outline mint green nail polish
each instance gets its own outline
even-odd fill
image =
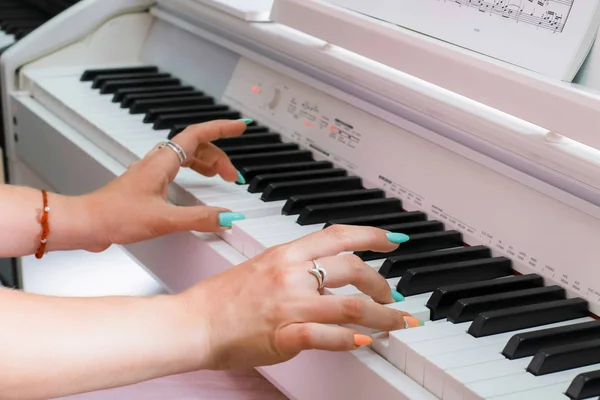
[[[245,216],[244,215],[240,213],[226,212],[227,213],[223,213],[219,214],[219,221],[221,226],[224,227],[231,227],[233,222],[236,221],[244,220]]]
[[[394,233],[390,232],[386,234],[390,242],[400,244],[409,241],[409,236],[401,233]]]
[[[404,296],[395,290],[392,289],[391,294],[392,292],[392,296],[396,302],[401,302],[405,300]]]
[[[254,120],[249,118],[243,118],[238,120],[241,121],[245,123],[247,124],[245,125],[248,125],[254,122]]]
[[[241,173],[241,172],[238,171],[237,174],[238,172],[238,178],[237,182],[241,184],[246,184],[246,181],[244,177]]]

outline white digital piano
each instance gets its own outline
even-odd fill
[[[258,369],[291,399],[532,400],[584,399],[600,397],[600,240],[600,110],[598,50],[593,49],[576,83],[566,83],[495,60],[320,0],[280,0],[263,2],[192,0],[84,0],[33,32],[5,53],[1,62],[10,176],[14,184],[43,184],[66,195],[84,193],[108,183],[163,139],[174,137],[188,125],[214,119],[254,118],[244,136],[217,142],[247,179],[247,185],[235,185],[182,170],[168,194],[172,203],[220,205],[246,214],[247,218],[223,234],[180,233],[126,247],[125,251],[171,292],[179,292],[274,246],[335,224],[371,225],[409,234],[412,240],[392,254],[365,252],[358,254],[405,296],[403,308],[426,321],[423,327],[393,332],[373,332],[373,345],[348,353],[306,352],[285,364]],[[355,292],[351,287],[329,292],[336,296]]]

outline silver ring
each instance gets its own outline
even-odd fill
[[[170,141],[166,141],[159,143],[157,148],[160,149],[167,147],[171,148],[177,155],[179,157],[181,165],[183,166],[187,160],[187,156],[182,147],[176,143],[173,142],[169,140]]]
[[[321,267],[316,260],[312,261],[315,266],[315,268],[310,269],[309,272],[314,275],[317,279],[319,285],[318,290],[322,290],[323,289],[325,285],[325,281],[327,277],[327,273],[326,270]]]

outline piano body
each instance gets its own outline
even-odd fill
[[[598,396],[598,315],[600,311],[600,150],[600,96],[588,87],[557,82],[432,40],[319,1],[275,0],[272,14],[246,3],[181,0],[85,0],[64,12],[8,50],[2,58],[3,96],[11,179],[16,184],[45,185],[61,193],[78,194],[94,190],[125,171],[128,165],[144,156],[158,141],[175,135],[187,125],[216,118],[250,117],[256,121],[241,138],[218,142],[248,179],[249,185],[233,185],[182,170],[170,189],[169,199],[178,205],[215,204],[245,213],[248,218],[221,235],[185,232],[125,247],[126,252],[173,293],[184,290],[196,282],[226,270],[268,248],[339,222],[380,226],[410,234],[412,239],[395,254],[359,254],[407,297],[396,305],[426,320],[424,327],[389,333],[373,332],[373,345],[349,353],[306,352],[286,364],[258,369],[291,399],[448,399],[547,400]],[[355,293],[350,287],[330,291],[331,296]]]

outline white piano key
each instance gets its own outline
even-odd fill
[[[407,347],[409,344],[457,335],[464,334],[468,328],[470,324],[469,322],[457,324],[453,324],[444,320],[437,324],[426,324],[425,326],[407,330],[403,330],[391,332],[389,344],[390,348],[389,353],[389,361],[400,370],[404,372],[406,369],[406,359]]]
[[[569,383],[559,383],[540,388],[526,391],[522,391],[502,396],[494,397],[493,400],[564,400],[568,400],[568,397],[564,394],[568,388]]]
[[[563,326],[583,322],[588,319],[582,319],[574,321],[563,321],[556,323],[478,338],[473,337],[467,333],[447,338],[409,345],[409,349],[407,353],[407,371],[409,368],[416,377],[423,376],[423,385],[430,391],[442,394],[445,383],[445,379],[448,375],[447,371],[465,366],[472,366],[476,367],[482,363],[476,360],[472,361],[463,354],[475,349],[482,348],[481,359],[496,360],[502,360],[507,361],[501,353],[509,339],[516,334],[538,330]],[[501,358],[495,358],[497,354]],[[489,354],[490,350],[494,354]]]
[[[568,384],[579,374],[600,369],[600,363],[588,366],[569,370],[540,376],[535,376],[527,372],[524,372],[520,374],[505,376],[493,379],[481,381],[471,384],[467,384],[463,400],[485,400],[510,395],[516,396],[520,393],[563,383]]]

